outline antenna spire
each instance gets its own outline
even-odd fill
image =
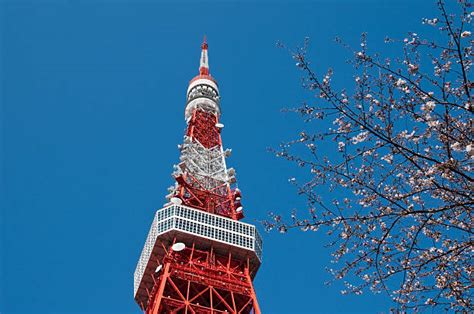
[[[202,42],[201,49],[202,49],[201,53],[200,66],[199,71],[200,75],[209,75],[209,71],[208,54],[207,52],[208,46],[206,39],[206,37],[204,34],[203,44]]]

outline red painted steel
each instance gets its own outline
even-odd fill
[[[196,76],[188,83],[190,84],[197,80],[202,79],[206,79],[211,81],[217,84],[216,80],[209,74],[201,75],[201,74]]]
[[[190,173],[185,173],[175,177],[179,185],[176,196],[180,198],[185,205],[230,218],[238,220],[243,218],[243,213],[235,211],[241,206],[240,201],[236,200],[237,195],[235,190],[232,190],[227,182],[217,182],[216,186],[210,189],[206,188],[204,184]],[[219,121],[217,115],[200,109],[195,109],[189,122],[186,134],[193,142],[197,141],[208,149],[217,147],[220,151],[222,144],[220,133],[220,129],[216,126]]]
[[[199,250],[195,248],[200,243],[193,243],[192,247],[179,252],[173,252],[171,248],[167,248],[167,253],[159,263],[164,266],[161,271],[152,275],[155,283],[153,288],[149,293],[148,304],[143,305],[146,314],[169,313],[218,313],[261,314],[250,275],[248,260],[243,261],[234,259],[230,252],[227,257],[215,254],[212,249],[206,250]]]
[[[216,146],[221,145],[221,139],[219,129],[216,125],[218,122],[218,118],[215,114],[203,111],[204,110],[195,110],[193,114],[192,118],[188,125],[186,135],[200,142],[204,147],[208,148],[212,148]]]

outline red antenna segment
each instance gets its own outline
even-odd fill
[[[208,51],[208,45],[206,41],[206,36],[204,36],[203,42],[201,46],[201,53],[200,66],[199,71],[200,75],[209,75],[209,71],[208,54],[207,49]]]

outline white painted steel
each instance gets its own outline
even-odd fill
[[[193,111],[198,108],[207,112],[210,112],[219,116],[221,111],[220,106],[220,98],[218,88],[216,83],[209,79],[198,79],[192,82],[189,86],[186,95],[187,104],[185,110],[185,119],[189,121]]]
[[[226,165],[226,154],[220,145],[212,148],[205,148],[199,141],[195,140],[190,143],[186,143],[181,146],[180,165],[173,174],[174,177],[186,172],[190,174],[199,181],[199,188],[203,187],[208,190],[212,190],[216,193],[222,195],[227,195],[227,184],[235,174],[229,174]],[[190,180],[189,184],[193,184]]]
[[[209,79],[201,78],[202,79],[198,79],[190,83],[187,90],[187,93],[188,95],[190,90],[198,85],[208,85],[212,87],[218,92],[218,85],[213,81]]]
[[[200,68],[205,68],[209,69],[208,56],[208,54],[207,49],[202,49],[201,54],[200,64]]]
[[[193,111],[196,109],[200,109],[206,112],[210,112],[217,115],[218,116],[220,116],[220,107],[218,102],[214,100],[210,99],[206,97],[198,97],[189,101],[186,106],[185,111],[185,118],[188,124],[192,115]]]

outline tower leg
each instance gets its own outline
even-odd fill
[[[250,283],[251,291],[251,296],[253,305],[254,313],[257,314],[261,314],[260,308],[259,307],[256,295],[251,278],[247,271],[247,278],[251,284]]]
[[[156,293],[155,298],[152,306],[148,308],[147,312],[147,313],[154,314],[158,314],[158,311],[160,307],[166,283],[168,281],[170,264],[171,263],[167,262],[163,270],[162,276],[157,294]],[[151,310],[150,313],[148,310]]]

